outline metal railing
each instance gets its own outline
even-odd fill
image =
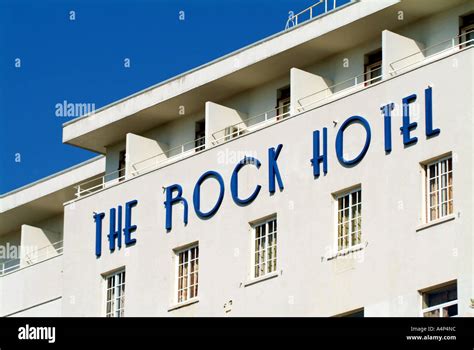
[[[76,197],[79,198],[84,195],[90,194],[105,188],[113,183],[117,183],[121,181],[125,180],[125,168],[121,168],[121,169],[111,172],[105,174],[105,175],[91,179],[78,185],[73,187],[76,189]]]
[[[258,130],[265,126],[282,120],[287,117],[297,115],[309,109],[317,108],[318,104],[326,100],[339,98],[376,83],[395,74],[428,62],[433,57],[439,58],[441,54],[448,55],[456,48],[462,49],[474,44],[474,40],[459,40],[462,36],[466,37],[470,32],[457,36],[452,39],[429,47],[423,50],[423,59],[416,63],[394,69],[393,64],[397,63],[419,54],[419,52],[404,57],[389,64],[390,70],[387,76],[383,76],[382,67],[378,67],[372,70],[340,82],[300,98],[295,105],[287,104],[249,118],[213,133],[210,138],[210,142],[208,146],[212,147],[240,136],[244,134]],[[131,175],[134,176],[157,169],[161,166],[195,153],[202,151],[206,148],[205,137],[201,137],[135,163],[131,167]],[[76,186],[77,190],[76,194],[77,198],[97,191],[106,187],[110,184],[115,184],[125,179],[125,169],[120,169]],[[442,50],[433,49],[448,42],[452,43],[449,47]],[[114,178],[108,181],[107,178]]]
[[[90,194],[118,183],[126,179],[130,176],[132,177],[159,168],[160,166],[184,157],[190,154],[199,152],[205,149],[205,137],[201,137],[190,141],[188,141],[178,146],[169,149],[165,151],[134,163],[130,167],[130,171],[128,175],[125,167],[115,171],[107,173],[105,175],[91,179],[74,187],[76,190],[76,199],[88,194]]]
[[[382,67],[366,72],[333,85],[301,98],[298,101],[298,106],[295,107],[295,112],[298,113],[302,112],[307,109],[313,108],[319,103],[330,98],[339,98],[344,95],[354,92],[354,91],[374,84],[382,80]],[[375,72],[376,75],[371,78],[367,79],[368,74]]]
[[[211,142],[213,146],[240,136],[248,132],[250,132],[260,128],[267,124],[281,120],[291,115],[291,105],[289,103],[276,108],[245,119],[238,123],[226,127],[213,133],[212,136]]]
[[[20,269],[21,268],[33,265],[52,257],[59,255],[63,252],[63,240],[61,240],[48,245],[34,250],[24,255],[25,256],[20,255],[20,258],[10,259],[0,263],[0,276],[2,276],[9,273]]]
[[[171,148],[164,152],[157,154],[135,163],[131,165],[131,175],[134,176],[138,175],[142,173],[157,169],[161,165],[171,162],[184,157],[188,155],[200,152],[205,149],[205,137],[202,137],[186,142],[178,146]]]
[[[474,33],[474,29],[467,32],[420,50],[402,58],[392,62],[389,64],[390,70],[389,74],[393,75],[404,70],[413,68],[420,63],[425,64],[428,59],[435,59],[450,53],[469,46],[474,45],[474,39],[466,40],[469,34]]]
[[[318,2],[298,13],[292,15],[288,18],[286,23],[285,30],[296,26],[304,22],[330,12],[334,10],[338,7],[344,5],[348,3],[354,2],[356,0],[346,1],[338,5],[338,0],[319,0]]]

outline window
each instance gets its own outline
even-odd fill
[[[198,279],[199,257],[199,247],[196,245],[177,252],[177,302],[180,303],[196,298],[198,295]]]
[[[253,277],[256,278],[260,277],[272,272],[276,271],[277,265],[277,221],[276,216],[263,222],[261,222],[253,226],[253,235],[254,245],[253,256],[253,265],[254,269],[253,273]]]
[[[452,160],[450,156],[449,158],[445,158],[426,165],[426,192],[427,196],[426,200],[427,216],[427,221],[429,222],[443,217],[453,213],[453,183]]]
[[[233,138],[235,138],[243,134],[244,133],[244,129],[243,129],[238,126],[230,126],[225,128],[225,141],[227,141]]]
[[[277,120],[288,116],[290,111],[290,86],[289,86],[282,88],[277,91]]]
[[[454,282],[442,287],[435,288],[425,292],[422,292],[422,313],[423,317],[452,317],[458,315],[457,286],[457,282]]]
[[[365,86],[367,86],[375,83],[381,81],[382,77],[381,78],[382,72],[382,50],[380,49],[376,51],[365,56],[365,64],[364,68],[365,78]]]
[[[106,317],[124,317],[124,309],[125,287],[125,270],[121,270],[105,277],[106,283]]]
[[[461,17],[460,22],[460,44],[467,42],[469,43],[466,44],[461,46],[461,48],[467,47],[473,45],[474,41],[468,42],[468,41],[473,40],[474,40],[474,13]]]
[[[205,120],[201,120],[195,123],[195,151],[198,152],[204,149],[205,147]]]
[[[348,193],[343,194],[337,198],[337,250],[342,251],[350,248],[362,243],[361,238],[362,231],[361,230],[361,189],[359,188]]]
[[[126,155],[126,151],[124,150],[120,151],[119,154],[118,171],[119,181],[122,181],[125,175],[125,165],[126,165],[125,161]]]

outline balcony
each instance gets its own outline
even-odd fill
[[[37,249],[33,249],[29,251],[24,248],[20,248],[21,252],[19,258],[10,259],[0,263],[0,277],[24,268],[26,268],[44,261],[57,256],[62,255],[63,249],[63,241],[61,240]]]
[[[58,241],[54,243],[26,253],[19,259],[13,259],[3,262],[0,266],[0,293],[1,297],[0,308],[0,316],[61,316],[61,305],[62,283],[61,279],[62,269],[62,259],[63,241]]]
[[[286,24],[285,29],[286,30],[301,24],[305,22],[319,17],[350,3],[358,1],[359,0],[319,0],[318,2],[300,12],[289,17]]]
[[[83,197],[117,184],[121,181],[131,179],[139,175],[155,170],[179,160],[212,148],[258,130],[264,127],[278,123],[286,119],[296,117],[307,111],[317,108],[322,105],[342,98],[347,95],[379,84],[398,75],[428,64],[434,61],[469,48],[473,46],[474,39],[466,40],[467,35],[457,36],[451,39],[426,48],[423,44],[395,33],[385,30],[382,34],[382,44],[383,60],[382,67],[373,70],[369,75],[365,72],[350,79],[334,83],[322,76],[310,73],[294,68],[290,70],[291,97],[289,104],[253,116],[249,116],[237,110],[207,101],[205,110],[206,132],[204,147],[202,139],[190,140],[177,147],[164,150],[161,146],[153,144],[154,140],[150,140],[133,134],[127,134],[127,148],[135,143],[141,144],[152,143],[153,147],[132,147],[137,150],[147,149],[145,153],[131,154],[131,158],[138,161],[130,161],[126,168],[105,175],[76,186],[76,199]],[[112,180],[107,179],[117,175],[113,173],[125,173],[120,178]],[[150,155],[150,149],[160,149],[160,151]]]

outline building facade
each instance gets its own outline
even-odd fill
[[[95,159],[0,197],[1,241],[5,252],[20,251],[17,258],[2,259],[0,313],[5,316],[411,316],[440,317],[474,315],[473,166],[473,63],[474,1],[393,0],[322,1],[307,10],[315,17],[303,22],[305,12],[289,19],[287,30],[63,125],[63,142],[102,154]]]

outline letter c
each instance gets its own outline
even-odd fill
[[[257,159],[253,157],[244,157],[244,159],[239,162],[234,169],[231,179],[231,189],[232,197],[235,203],[242,206],[249,204],[256,199],[261,189],[261,185],[257,185],[253,193],[247,198],[243,199],[239,198],[238,191],[238,174],[241,168],[248,164],[253,164],[258,170],[262,163]]]

